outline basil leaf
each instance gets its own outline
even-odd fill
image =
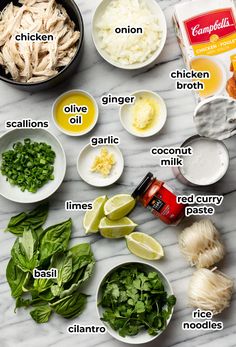
[[[27,299],[23,299],[22,297],[18,297],[16,300],[15,311],[16,313],[17,308],[21,308],[22,307],[27,308],[31,305],[32,301],[33,300]]]
[[[55,285],[51,287],[51,291],[54,297],[60,296],[61,290],[61,288],[57,285]]]
[[[65,297],[57,301],[52,304],[50,304],[50,307],[58,314],[68,319],[74,318],[80,315],[84,308],[87,302],[87,296],[84,294],[77,292],[73,294]]]
[[[19,267],[17,267],[13,259],[11,258],[7,266],[6,273],[7,280],[11,289],[11,293],[12,297],[17,298],[21,296],[23,292],[23,286],[27,276],[27,273],[23,272]]]
[[[31,231],[24,231],[22,236],[23,237],[19,238],[19,242],[22,246],[24,249],[26,256],[29,260],[33,258],[34,252],[34,245],[35,241],[33,235]]]
[[[91,256],[92,254],[91,248],[90,244],[86,243],[82,243],[84,244],[79,244],[75,246],[68,250],[72,253],[72,255],[75,257],[80,256],[78,257],[83,256]]]
[[[75,246],[69,250],[72,255],[73,265],[73,273],[74,273],[79,269],[87,265],[91,262],[93,261],[93,255],[92,253],[90,244],[86,243],[82,244],[79,244]]]
[[[34,279],[31,274],[30,272],[27,272],[26,278],[23,284],[23,288],[22,286],[23,292],[26,292],[24,293],[29,292],[33,289],[33,287]]]
[[[20,307],[29,308],[31,306],[35,307],[45,305],[47,305],[47,302],[40,298],[36,298],[31,300],[32,299],[25,299],[21,297],[20,297],[16,299],[15,313],[17,308],[22,308]]]
[[[65,283],[70,280],[70,279],[72,275],[72,256],[69,251],[67,254],[59,253],[54,254],[51,260],[51,266],[52,268],[56,268],[58,271],[58,275],[57,282],[60,288],[64,283]]]
[[[71,233],[72,222],[70,218],[69,220],[66,221],[56,225],[50,227],[45,230],[44,231],[42,238],[40,242],[40,249],[39,247],[40,255],[40,264],[41,264],[46,260],[52,256],[54,254],[60,251],[66,251],[67,249]]]
[[[51,288],[39,294],[39,298],[43,300],[48,302],[52,301],[55,297],[51,290]]]
[[[45,306],[40,306],[30,312],[31,317],[38,323],[40,323],[40,324],[48,322],[51,314],[52,312],[51,308],[49,306],[43,305]]]
[[[66,296],[70,295],[79,289],[81,285],[91,277],[95,263],[96,262],[92,259],[90,263],[86,266],[78,270],[72,278],[64,287],[65,287],[64,291],[61,292],[60,297],[62,298]]]
[[[48,203],[45,203],[40,205],[30,212],[28,213],[21,213],[11,218],[5,231],[8,231],[18,236],[22,236],[24,230],[27,229],[36,230],[40,228],[45,222],[47,218],[49,206]]]
[[[27,218],[27,214],[24,212],[21,213],[15,216],[11,217],[11,218],[8,224],[7,228],[14,227],[18,225],[22,222]],[[7,232],[7,229],[6,230]]]
[[[44,278],[45,279],[41,278],[42,279],[36,279],[35,278],[34,283],[33,285],[35,290],[39,293],[43,292],[51,287],[53,283],[52,279]]]
[[[36,245],[37,243],[31,230],[24,230],[22,237],[20,237],[16,240],[11,252],[12,257],[15,263],[22,271],[26,272],[30,272],[36,267],[38,263],[37,259],[38,257]]]

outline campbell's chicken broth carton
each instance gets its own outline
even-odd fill
[[[182,51],[184,59],[188,69],[192,69],[196,71],[207,71],[211,74],[208,79],[198,80],[204,83],[204,90],[196,91],[197,100],[202,100],[215,95],[227,95],[236,99],[236,10],[233,0],[194,0],[187,2],[181,3],[175,6],[174,21],[178,41]]]

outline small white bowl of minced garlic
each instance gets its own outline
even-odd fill
[[[154,135],[158,133],[164,126],[166,121],[167,115],[167,110],[166,105],[164,101],[160,95],[151,91],[145,90],[141,90],[133,93],[132,96],[136,96],[135,97],[133,104],[124,104],[120,109],[120,120],[124,128],[131,134],[138,137],[149,137]]]

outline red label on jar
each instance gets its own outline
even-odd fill
[[[184,21],[184,23],[190,44],[192,45],[210,42],[213,35],[215,37],[222,38],[236,32],[236,23],[233,12],[231,8],[216,10],[199,15]]]
[[[148,207],[154,215],[158,217],[164,222],[167,224],[176,224],[181,220],[184,215],[184,211],[185,205],[176,203],[176,195],[169,189],[164,185],[163,184],[157,193],[156,191],[156,193],[149,202]]]

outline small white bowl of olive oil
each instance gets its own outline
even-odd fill
[[[80,90],[71,90],[59,96],[54,103],[53,108],[53,119],[54,123],[59,130],[65,134],[71,136],[81,136],[86,134],[90,132],[95,126],[97,122],[99,113],[98,107],[95,99],[87,92]]]

